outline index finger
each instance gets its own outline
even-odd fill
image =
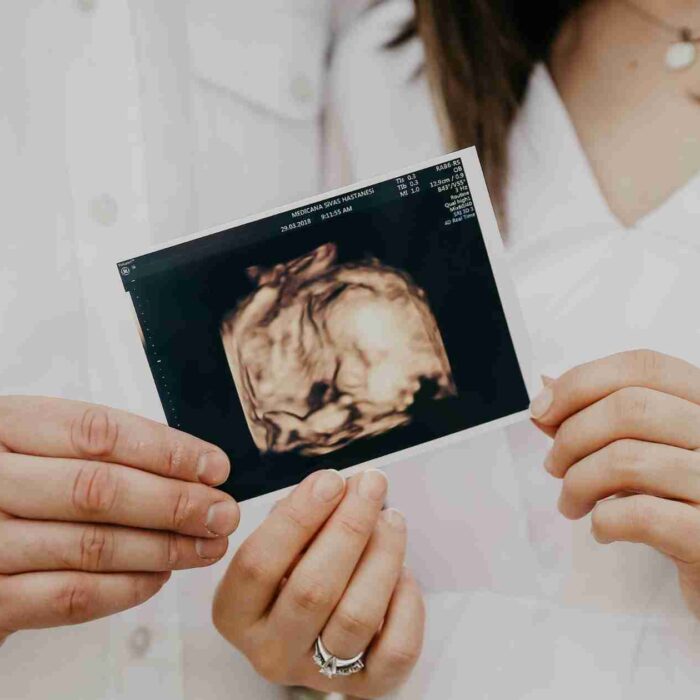
[[[700,369],[683,360],[649,350],[636,350],[620,353],[575,367],[549,383],[532,402],[530,409],[531,417],[546,432],[551,433],[547,428],[559,426],[566,419],[588,406],[625,387],[642,387],[673,395],[700,405]]]
[[[230,467],[227,455],[216,446],[182,432],[148,419],[120,410],[82,402],[42,397],[9,396],[0,398],[0,447],[12,452],[36,456],[79,459],[118,463],[172,478],[205,483],[212,486],[222,484],[228,477]]]
[[[333,512],[341,499],[345,489],[345,481],[339,473],[332,470],[325,470],[310,475],[285,498],[279,502],[261,525],[241,546],[234,557],[218,589],[214,605],[214,617],[222,634],[235,636],[238,630],[245,629],[262,618],[277,594],[282,580],[304,549]]]

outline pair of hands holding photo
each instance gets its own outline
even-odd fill
[[[226,456],[212,445],[159,424],[111,409],[57,399],[0,397],[0,640],[19,630],[77,623],[113,614],[144,602],[160,589],[173,570],[208,565],[222,558],[240,517],[236,502],[214,486],[224,483],[230,470]],[[388,484],[382,473],[371,470],[345,480],[333,471],[314,473],[277,504],[262,525],[241,545],[217,591],[213,609],[214,623],[223,636],[244,653],[262,676],[273,682],[370,697],[381,696],[402,683],[420,655],[424,617],[422,597],[416,582],[403,567],[407,526],[398,512],[383,509]],[[642,542],[666,554],[678,567],[680,585],[692,612],[700,616],[700,369],[685,362],[646,350],[616,355],[575,368],[548,384],[532,404],[533,422],[555,440],[545,466],[562,484],[559,508],[567,518],[580,518],[592,511],[593,534],[599,542]],[[322,632],[324,644],[339,657],[349,658],[369,647],[363,673],[327,681],[311,660],[314,640]]]
[[[114,614],[145,602],[165,584],[172,570],[206,566],[220,560],[239,521],[239,507],[229,495],[213,487],[227,481],[230,469],[226,455],[213,445],[149,420],[101,406],[48,398],[0,397],[0,644],[15,631],[80,623]],[[322,628],[326,642],[340,655],[374,645],[365,672],[336,683],[359,695],[382,695],[400,683],[411,670],[419,654],[423,623],[422,597],[415,581],[403,569],[407,527],[400,513],[383,509],[388,483],[383,473],[371,470],[346,480],[333,470],[314,473],[278,503],[258,530],[239,549],[219,589],[214,606],[214,622],[223,634],[246,654],[263,676],[273,681],[317,686],[322,679],[309,651]]]

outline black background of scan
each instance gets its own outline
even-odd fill
[[[146,334],[146,351],[169,423],[222,447],[232,460],[232,473],[223,488],[241,501],[297,482],[314,470],[327,467],[341,469],[526,409],[528,398],[476,217],[445,227],[445,197],[430,189],[413,196],[383,203],[375,209],[345,215],[241,248],[217,253],[131,281],[129,289],[138,299],[136,309]],[[305,457],[298,454],[262,456],[255,446],[247,426],[220,339],[220,322],[253,288],[244,271],[250,265],[271,265],[297,257],[328,241],[338,244],[339,261],[356,261],[370,255],[391,266],[407,271],[425,291],[440,328],[459,393],[457,398],[428,402],[414,412],[412,424],[375,438],[363,439],[324,457]],[[270,233],[271,220],[264,219],[243,226]],[[227,234],[234,238],[241,229],[233,228]]]

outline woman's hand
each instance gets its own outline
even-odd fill
[[[626,541],[644,543],[669,556],[678,566],[680,585],[691,610],[700,618],[700,370],[684,361],[646,350],[616,355],[578,367],[551,381],[533,402],[531,412],[535,423],[555,439],[545,465],[551,475],[564,480],[558,508],[567,518],[578,519],[592,511],[593,535],[600,542]]]
[[[277,504],[263,524],[241,545],[217,591],[213,611],[214,623],[223,636],[244,653],[263,677],[277,684],[303,686],[329,692],[337,692],[365,698],[382,696],[402,683],[412,669],[420,653],[424,621],[423,599],[415,581],[403,568],[407,529],[402,516],[394,510],[382,511],[387,489],[386,476],[372,469],[345,481],[336,471],[324,471],[313,474]],[[311,658],[318,634],[331,654],[348,660],[366,649],[366,668],[355,675],[325,679]]]
[[[239,517],[238,505],[227,495],[210,487],[226,480],[229,470],[227,456],[214,446],[160,424],[119,411],[82,403],[45,398],[1,397],[0,402],[0,642],[16,630],[50,627],[83,622],[122,611],[144,602],[159,590],[173,569],[204,566],[220,559],[227,549],[227,536],[236,528]]]

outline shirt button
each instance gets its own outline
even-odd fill
[[[97,4],[97,0],[76,0],[76,5],[79,10],[86,13],[90,13],[95,10]]]
[[[148,627],[143,626],[139,626],[134,629],[129,638],[128,643],[129,650],[134,659],[142,659],[148,652],[152,642],[152,634]]]
[[[90,202],[89,207],[90,216],[95,222],[105,226],[113,225],[117,221],[118,215],[118,206],[116,200],[108,194],[103,194],[93,198]]]
[[[314,94],[314,88],[309,79],[303,75],[297,75],[292,80],[290,89],[293,97],[298,103],[308,103],[312,98]]]

